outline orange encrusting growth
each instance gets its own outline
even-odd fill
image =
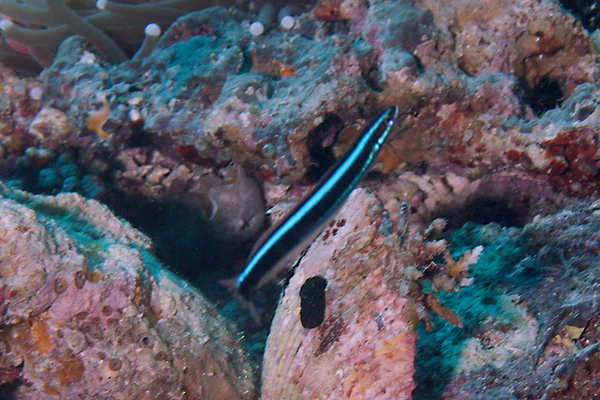
[[[110,111],[110,107],[107,100],[105,95],[101,92],[96,93],[96,99],[102,103],[102,107],[98,110],[89,112],[88,116],[86,120],[86,128],[97,133],[98,136],[103,139],[109,135],[103,128],[103,124],[107,119]]]
[[[52,346],[47,326],[42,320],[38,319],[34,319],[31,323],[32,343],[37,350],[45,354],[49,352]]]

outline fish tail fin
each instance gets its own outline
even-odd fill
[[[233,296],[238,297],[239,295],[239,291],[237,285],[237,277],[233,277],[227,279],[219,280],[219,284],[226,288]]]
[[[231,295],[235,297],[238,302],[247,310],[250,316],[257,327],[262,327],[263,325],[261,318],[254,304],[251,299],[245,297],[241,294],[237,285],[237,277],[227,279],[221,280],[218,282],[223,286],[229,291]]]

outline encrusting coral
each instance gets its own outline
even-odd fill
[[[594,201],[600,190],[600,89],[598,61],[599,32],[587,32],[570,13],[551,0],[449,1],[319,0],[313,9],[295,16],[292,29],[274,26],[255,37],[249,29],[262,2],[251,12],[241,8],[209,8],[183,15],[167,27],[152,50],[115,66],[83,37],[69,37],[59,45],[55,59],[39,78],[20,79],[0,65],[0,174],[14,186],[45,193],[71,189],[107,201],[131,197],[159,205],[196,201],[207,217],[223,228],[221,239],[246,240],[259,230],[263,194],[272,219],[289,204],[297,202],[379,109],[394,104],[411,111],[397,126],[366,184],[384,204],[360,190],[356,194],[374,207],[362,213],[375,220],[381,232],[368,231],[364,236],[374,239],[357,252],[342,243],[333,256],[329,244],[348,233],[340,219],[322,235],[300,266],[298,276],[311,268],[327,278],[325,322],[310,332],[303,331],[297,307],[299,282],[292,278],[276,320],[282,330],[307,339],[306,343],[288,342],[273,329],[264,365],[265,396],[277,396],[280,390],[310,390],[317,377],[308,376],[299,358],[281,366],[276,356],[295,347],[320,368],[325,357],[342,354],[340,344],[356,326],[371,328],[380,345],[369,355],[387,356],[396,339],[386,328],[386,321],[397,323],[407,350],[401,364],[407,377],[416,356],[417,377],[398,390],[419,400],[437,396],[487,399],[505,389],[507,398],[546,397],[575,390],[583,399],[597,372],[597,319],[592,313],[596,291],[591,260],[598,250]],[[375,281],[400,284],[401,292],[386,292],[408,316],[361,313],[357,306],[327,295],[355,288],[342,284],[350,272],[368,270]],[[193,253],[207,265],[202,271],[194,261],[186,265],[196,278],[203,272],[212,279],[198,280],[203,287],[215,288],[215,274],[235,268],[235,256],[221,264],[205,261],[210,250],[225,253],[223,246],[192,244],[176,256]],[[186,228],[205,229],[185,217],[169,221],[175,246],[190,237],[182,234]],[[393,280],[377,269],[377,263],[414,275]],[[354,397],[362,388],[358,373],[345,379],[347,391]],[[104,11],[85,17],[91,21],[123,5],[106,1]],[[74,284],[60,276],[54,288],[68,294]],[[510,376],[533,376],[527,389],[514,383]],[[0,371],[0,379],[9,379],[19,372],[12,366]],[[332,310],[344,315],[344,325],[328,319]],[[411,327],[420,318],[433,333]],[[590,292],[568,292],[584,282]],[[577,216],[589,216],[590,224],[577,224]],[[444,241],[439,239],[444,224],[450,230]],[[139,43],[125,51],[128,58],[138,49]],[[407,240],[416,252],[403,251]],[[479,387],[476,397],[468,394],[471,387]],[[535,382],[547,382],[549,387],[537,388]],[[463,268],[478,255],[480,262]],[[145,22],[134,29],[140,37]],[[469,307],[480,302],[483,312]],[[345,271],[340,259],[353,266]],[[562,301],[550,301],[559,292]],[[143,3],[126,8],[144,9]],[[391,250],[388,259],[380,249]],[[44,331],[36,321],[34,331]]]
[[[35,196],[0,186],[0,307],[2,311],[0,330],[0,384],[11,382],[18,378],[21,383],[12,386],[12,395],[19,399],[88,398],[102,396],[144,399],[180,399],[185,397],[219,399],[254,399],[253,369],[239,342],[235,331],[196,290],[164,269],[148,251],[151,244],[148,238],[117,218],[98,202],[84,199],[75,194],[62,194],[55,197]]]
[[[305,254],[284,292],[273,321],[265,351],[262,380],[262,399],[316,398],[323,399],[388,399],[399,400],[412,398],[416,333],[415,326],[419,319],[429,320],[426,307],[453,323],[460,320],[440,303],[432,292],[424,296],[417,283],[423,276],[423,271],[429,270],[429,279],[443,278],[456,282],[457,286],[468,286],[468,266],[476,263],[482,248],[466,252],[457,262],[447,253],[445,267],[433,274],[433,258],[445,252],[446,242],[437,240],[428,240],[412,226],[407,232],[398,232],[387,218],[387,213],[376,196],[363,189],[356,189],[351,195],[346,205]],[[327,279],[324,323],[313,329],[304,329],[300,320],[300,289],[307,278],[318,276]],[[429,235],[438,235],[443,228],[436,223],[429,229]]]
[[[600,221],[600,203],[596,200],[569,205],[551,216],[537,218],[521,227],[506,227],[496,223],[481,225],[469,223],[445,237],[457,252],[477,244],[485,247],[477,264],[470,266],[469,273],[474,279],[473,285],[440,295],[441,302],[463,317],[463,329],[437,324],[431,332],[420,331],[416,364],[418,386],[413,399],[475,399],[482,400],[502,398],[517,399],[592,399],[598,391],[600,323],[597,310],[600,239],[597,228]]]

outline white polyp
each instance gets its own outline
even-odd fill
[[[99,91],[97,91],[95,95],[95,100],[107,105],[108,104],[106,96],[103,92]]]
[[[161,34],[161,29],[156,23],[151,23],[146,26],[144,30],[145,36],[144,40],[142,44],[136,53],[133,57],[133,59],[142,59],[147,57],[155,48]]]
[[[139,111],[136,109],[131,109],[129,112],[129,118],[132,122],[136,122],[140,120],[141,119],[141,115]]]
[[[293,16],[287,15],[280,19],[280,26],[284,29],[288,30],[292,28],[294,26],[295,22],[295,20]]]
[[[279,12],[277,17],[281,27],[287,30],[291,29],[295,25],[295,20],[294,16],[300,14],[302,10],[297,6],[292,5],[288,5],[282,8],[281,8]]]
[[[140,104],[142,102],[142,98],[140,97],[135,97],[128,100],[127,99],[127,104],[131,106],[136,106]]]
[[[97,0],[96,5],[96,7],[100,10],[105,10],[108,2],[107,0]]]
[[[263,24],[259,21],[256,21],[251,24],[249,29],[251,34],[255,36],[259,36],[260,35],[264,32],[264,28]]]
[[[86,51],[85,50],[79,60],[79,63],[90,64],[90,65],[95,63],[96,62],[96,58],[94,54],[90,52]]]
[[[9,28],[14,24],[12,21],[8,19],[3,19],[5,20],[0,21],[0,30],[4,31]]]
[[[271,25],[275,17],[275,11],[273,6],[268,3],[264,3],[261,8],[258,15],[257,21],[252,23],[250,26],[250,31],[254,36],[258,36],[265,32]]]
[[[29,95],[31,99],[36,100],[40,100],[42,96],[42,88],[39,86],[33,86],[29,91]]]
[[[145,29],[145,35],[149,36],[156,37],[160,36],[161,32],[161,28],[156,24],[154,23],[150,23],[152,24],[148,24]]]

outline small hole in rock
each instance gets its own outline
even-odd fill
[[[530,217],[530,206],[528,197],[524,195],[518,198],[513,198],[506,196],[495,196],[490,194],[478,193],[468,200],[461,209],[444,210],[439,216],[448,219],[448,229],[456,229],[461,227],[467,222],[471,222],[484,225],[494,222],[498,223],[504,226],[521,227],[525,225]]]
[[[543,77],[539,81],[533,88],[529,89],[525,83],[522,83],[523,91],[523,99],[532,109],[536,115],[540,115],[549,110],[557,107],[561,105],[564,98],[560,83],[556,80],[547,77]]]
[[[342,127],[342,120],[334,115],[330,114],[325,116],[322,122],[308,134],[307,145],[310,159],[310,163],[306,173],[306,178],[313,182],[317,181],[336,161],[336,158],[333,151],[333,147],[337,140],[338,135]]]

